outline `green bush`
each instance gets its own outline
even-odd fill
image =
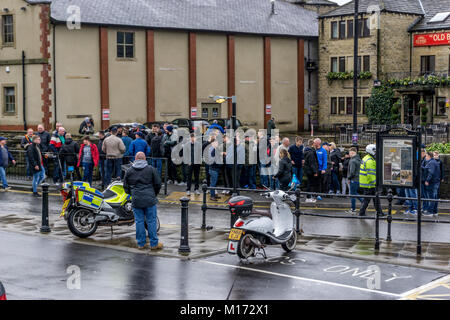
[[[437,151],[441,154],[450,154],[450,142],[446,142],[448,143],[434,143],[432,144],[425,149],[428,151]]]
[[[366,107],[366,112],[369,122],[375,124],[389,124],[393,123],[392,116],[392,110],[394,103],[394,92],[392,88],[385,86],[378,87],[374,87],[372,90],[372,96],[367,100]]]

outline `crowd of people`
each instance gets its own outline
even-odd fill
[[[103,188],[116,178],[123,178],[122,165],[135,161],[136,154],[142,153],[148,158],[148,162],[161,176],[163,159],[167,159],[167,183],[185,186],[186,195],[191,196],[192,188],[195,195],[200,195],[200,171],[204,165],[208,187],[217,187],[221,180],[224,187],[229,189],[234,187],[233,162],[233,140],[226,135],[217,138],[226,130],[216,123],[208,132],[208,139],[200,144],[196,143],[199,137],[192,133],[186,141],[182,141],[175,127],[169,123],[154,124],[148,134],[140,125],[127,128],[121,126],[113,127],[107,132],[99,131],[97,144],[92,142],[91,135],[85,134],[80,146],[59,122],[51,134],[40,124],[36,133],[29,128],[21,143],[22,148],[26,150],[27,174],[33,181],[33,193],[38,197],[37,187],[49,172],[48,163],[53,160],[53,182],[58,185],[63,182],[68,167],[75,167],[74,174],[76,179],[92,183],[94,168],[99,167]],[[357,149],[340,150],[335,143],[322,142],[319,138],[308,140],[305,144],[302,137],[297,136],[292,144],[289,138],[259,132],[254,140],[249,137],[237,137],[237,176],[236,187],[249,189],[264,188],[288,190],[299,186],[291,185],[294,178],[301,184],[306,179],[304,191],[332,195],[347,194],[356,196],[350,199],[351,208],[347,213],[356,214],[356,201],[361,202],[359,215],[364,217],[370,198],[357,198],[358,194],[375,196],[376,176],[376,145],[369,145],[362,160]],[[443,164],[437,152],[431,153],[422,151],[422,198],[439,199],[440,184],[443,180]],[[6,146],[6,138],[0,138],[1,153],[0,162],[0,176],[3,182],[3,189],[8,189],[5,172],[8,162],[15,161]],[[191,161],[177,163],[172,157],[172,151],[179,143],[191,144],[190,155],[183,155]],[[397,203],[407,207],[405,214],[417,214],[417,201],[405,201]],[[417,189],[397,188],[398,196],[417,198]],[[424,202],[424,214],[437,214],[437,202]],[[93,134],[93,123],[87,117],[80,127],[80,132]],[[203,157],[196,159],[197,154],[204,155],[207,148],[211,157],[224,160],[206,164]],[[268,155],[274,155],[269,162],[260,161],[261,148]],[[321,196],[308,195],[306,202],[314,202],[322,200]],[[210,189],[210,200],[218,201],[219,197],[216,190]],[[375,207],[382,216],[380,204],[373,198]],[[258,155],[256,161],[250,159],[252,153]],[[225,194],[232,191],[224,190]],[[276,127],[270,124],[272,130]]]

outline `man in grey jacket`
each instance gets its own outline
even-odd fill
[[[137,152],[135,159],[136,159],[132,166],[126,173],[124,179],[124,190],[132,196],[132,203],[136,226],[136,236],[137,244],[139,249],[144,249],[146,242],[145,221],[147,221],[148,229],[148,234],[150,241],[150,246],[151,250],[160,250],[164,247],[159,241],[157,235],[157,206],[158,201],[157,196],[161,188],[161,179],[157,170],[149,165],[146,159],[146,155],[142,152]]]
[[[350,185],[350,195],[358,195],[359,181],[359,175],[360,171],[361,159],[357,152],[356,148],[352,147],[349,153],[351,159],[349,163],[348,173],[347,177],[349,181]],[[351,198],[351,209],[346,213],[356,214],[356,198]],[[362,204],[363,198],[357,198]]]
[[[106,186],[110,184],[112,177],[116,178],[120,178],[121,174],[121,168],[123,155],[126,150],[125,146],[121,138],[117,137],[117,128],[113,127],[111,130],[111,135],[104,140],[102,146],[102,150],[106,155],[106,165],[105,180],[104,182]]]

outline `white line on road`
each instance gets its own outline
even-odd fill
[[[448,280],[450,280],[450,275],[446,275],[448,276],[441,277],[429,283],[403,293],[400,295],[402,299],[404,299],[413,294],[423,291],[432,287],[439,283],[444,283]]]
[[[226,267],[245,270],[250,271],[262,273],[283,277],[304,281],[312,282],[317,283],[345,288],[374,293],[400,298],[402,296],[399,294],[365,288],[358,287],[337,283],[326,281],[320,280],[301,277],[268,271],[240,266],[225,264],[213,262],[209,261],[197,260],[199,262],[211,264]]]

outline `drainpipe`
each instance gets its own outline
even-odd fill
[[[57,25],[53,24],[53,92],[54,112],[54,126],[56,129],[57,115],[57,93],[56,74],[56,26]]]
[[[25,51],[22,51],[22,83],[23,89],[22,87],[23,111],[23,120],[24,130],[27,130],[26,111],[26,82],[25,63]]]

